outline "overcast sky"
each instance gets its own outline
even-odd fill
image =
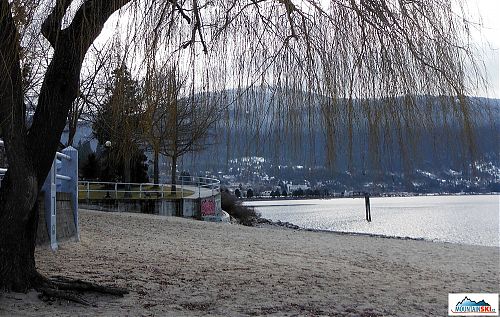
[[[500,44],[500,0],[467,0],[467,4],[471,12],[472,18],[476,18],[481,17],[482,27],[480,28],[480,32],[473,34],[475,40],[479,42],[483,46],[486,53],[484,60],[487,70],[487,76],[490,83],[490,90],[487,94],[484,92],[478,92],[478,95],[481,95],[496,98],[500,98],[500,83],[499,79],[500,67],[500,56],[499,52]]]
[[[499,80],[500,66],[500,0],[459,0],[464,4],[469,12],[468,20],[476,23],[476,28],[471,28],[472,39],[476,44],[481,52],[477,54],[478,59],[484,62],[486,69],[486,75],[489,85],[488,91],[471,91],[471,95],[483,96],[493,98],[500,98],[500,80]],[[117,20],[112,18],[108,22],[103,33],[96,42],[104,43],[114,32],[114,24]],[[320,0],[326,4],[330,0]],[[461,15],[461,12],[456,13]]]

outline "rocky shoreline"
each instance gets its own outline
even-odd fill
[[[262,225],[268,225],[273,226],[282,227],[290,229],[299,230],[312,230],[310,229],[306,229],[292,223],[288,222],[277,221],[273,221],[269,219],[263,218],[259,218],[257,221],[257,226]]]
[[[431,240],[427,240],[423,238],[419,238],[404,236],[406,237],[384,235],[382,234],[365,233],[351,232],[340,231],[320,229],[306,228],[299,226],[289,222],[279,221],[275,221],[265,218],[259,218],[257,221],[256,227],[261,227],[268,226],[281,228],[286,229],[299,230],[304,231],[315,232],[319,232],[333,234],[355,236],[362,236],[382,238],[389,239],[404,240],[423,241],[436,242]],[[449,242],[440,242],[441,243],[447,243],[454,244]]]

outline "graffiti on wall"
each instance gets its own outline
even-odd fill
[[[215,215],[216,211],[216,205],[215,201],[213,197],[210,198],[202,199],[201,204],[201,215],[204,216],[211,216]]]

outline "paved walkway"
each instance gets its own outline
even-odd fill
[[[219,192],[216,189],[212,190],[212,189],[200,187],[189,185],[183,185],[182,189],[187,190],[188,190],[193,192],[194,193],[188,196],[184,196],[185,199],[193,199],[204,198],[213,196]]]

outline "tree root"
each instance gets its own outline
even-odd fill
[[[81,297],[73,292],[69,291],[64,291],[46,287],[41,287],[36,289],[40,292],[40,294],[39,298],[44,301],[51,301],[55,299],[62,299],[81,304],[85,306],[91,305],[91,303]]]
[[[123,288],[101,285],[77,279],[70,279],[65,277],[57,276],[49,279],[39,274],[35,278],[35,289],[40,292],[40,299],[47,301],[51,301],[55,299],[62,299],[88,306],[93,304],[81,297],[81,293],[88,292],[92,292],[123,297],[123,295],[128,294],[128,290]]]
[[[105,294],[113,295],[122,297],[124,295],[129,293],[127,289],[117,287],[101,285],[77,279],[71,279],[59,276],[49,279],[58,289],[63,290],[70,290],[82,292],[95,292]]]

